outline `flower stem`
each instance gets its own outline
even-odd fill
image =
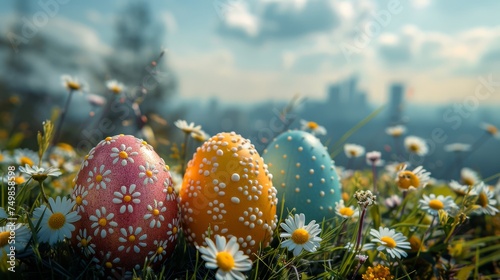
[[[62,126],[64,122],[66,116],[73,94],[74,91],[70,89],[69,91],[69,95],[66,101],[65,107],[61,113],[60,119],[56,130],[54,136],[53,140],[53,144],[55,144],[59,142]]]
[[[52,209],[49,202],[47,198],[47,196],[44,190],[43,183],[43,181],[39,181],[40,188],[42,196],[43,201],[47,204],[47,208],[48,206],[51,211],[52,211]]]
[[[373,186],[374,194],[378,196],[377,181],[377,175],[375,163],[372,163],[372,167],[373,181]]]
[[[362,210],[359,220],[359,224],[357,236],[355,248],[355,251],[358,251],[361,241],[361,239],[362,235],[364,218],[366,213],[366,206],[365,208],[363,205]]]

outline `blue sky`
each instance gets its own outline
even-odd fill
[[[349,1],[315,0],[185,0],[148,1],[155,17],[167,32],[163,47],[168,48],[168,61],[176,73],[179,80],[178,96],[187,99],[205,99],[216,97],[228,102],[258,102],[266,100],[286,100],[296,93],[316,99],[325,99],[327,85],[355,74],[359,76],[362,88],[368,92],[370,101],[380,103],[385,101],[387,89],[391,82],[403,82],[411,89],[410,100],[420,103],[462,102],[473,95],[479,83],[478,78],[492,76],[493,81],[500,81],[500,23],[498,16],[500,1],[489,0],[479,2],[460,0],[433,1],[429,0],[385,1],[361,0]],[[39,31],[48,33],[60,40],[67,40],[88,52],[105,53],[112,51],[113,23],[124,5],[122,1],[73,1],[58,5],[58,13]],[[12,19],[13,1],[1,1],[0,6],[1,23]],[[500,103],[500,87],[496,86],[496,92],[481,100],[485,104]],[[38,4],[32,4],[32,14],[43,9]],[[162,46],[151,46],[159,51]]]

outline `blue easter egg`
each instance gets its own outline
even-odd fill
[[[340,201],[341,195],[339,177],[336,172],[334,162],[331,158],[327,150],[315,136],[305,131],[288,131],[275,138],[269,145],[263,154],[264,161],[268,165],[268,169],[273,176],[273,184],[277,190],[277,196],[280,201],[284,201],[283,213],[278,213],[285,217],[295,207],[295,213],[304,213],[308,220],[314,219],[319,222],[333,218],[335,214],[335,203]],[[277,207],[279,212],[281,207]]]

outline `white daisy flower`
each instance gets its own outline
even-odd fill
[[[489,134],[493,136],[495,138],[500,139],[500,134],[499,129],[495,126],[491,124],[487,123],[483,123],[479,126],[483,129]]]
[[[153,264],[154,263],[158,261],[162,261],[165,256],[167,251],[164,249],[166,249],[168,244],[168,240],[154,240],[153,244],[156,246],[156,250],[152,251],[149,252],[148,255],[154,256],[152,260]]]
[[[81,90],[84,91],[87,87],[86,83],[83,81],[79,81],[78,78],[70,76],[71,75],[62,75],[61,78],[61,82],[63,86],[64,87],[69,90],[72,91],[77,91]]]
[[[88,187],[89,190],[93,188],[95,186],[97,191],[101,188],[105,190],[107,186],[106,183],[108,183],[112,180],[108,177],[111,173],[111,169],[105,170],[105,165],[101,165],[98,171],[97,167],[94,167],[92,171],[91,169],[88,173],[87,183],[90,183]]]
[[[289,217],[284,221],[286,222],[279,225],[287,232],[285,233],[281,233],[279,237],[286,238],[290,238],[281,243],[281,247],[285,247],[289,250],[293,250],[293,255],[297,256],[301,253],[302,249],[304,249],[309,252],[315,252],[319,246],[322,239],[317,236],[321,231],[318,224],[313,219],[306,227],[305,222],[305,215],[301,213],[302,214],[295,214],[295,217]]]
[[[200,142],[204,142],[208,139],[210,138],[210,134],[209,136],[205,131],[201,130],[195,132],[192,132],[190,135],[192,138]]]
[[[31,178],[27,175],[28,174],[23,173],[18,170],[16,172],[15,170],[13,176],[3,176],[2,181],[6,184],[10,183],[9,182],[8,178],[9,179],[15,183],[15,185],[20,185],[24,183]]]
[[[393,137],[399,137],[403,135],[406,131],[406,127],[402,125],[394,125],[396,126],[387,127],[385,130],[385,132],[389,135]]]
[[[78,241],[77,247],[80,248],[84,255],[88,257],[88,256],[96,254],[95,253],[95,251],[96,245],[91,242],[93,237],[87,234],[87,229],[83,228],[85,229],[79,229],[79,231],[76,237]]]
[[[366,153],[366,161],[368,165],[373,166],[381,166],[385,163],[384,162],[381,158],[381,153],[378,151],[374,151]]]
[[[460,195],[465,195],[468,193],[469,189],[472,186],[467,185],[463,185],[459,183],[456,181],[452,180],[449,185],[450,188],[456,193]]]
[[[157,228],[160,228],[161,224],[164,220],[164,217],[162,213],[166,212],[166,210],[167,210],[165,206],[163,206],[163,201],[158,202],[155,198],[154,203],[154,207],[150,205],[146,206],[149,211],[144,217],[144,220],[152,219],[151,220],[149,225],[151,229],[152,228],[156,225]]]
[[[344,200],[341,199],[339,202],[335,202],[335,213],[339,216],[345,219],[352,219],[354,220],[358,218],[359,216],[359,211],[358,209],[351,206],[348,207],[344,205]]]
[[[23,166],[19,167],[19,171],[20,171],[30,176],[35,180],[39,181],[40,180],[45,180],[48,176],[57,177],[62,174],[59,168],[53,167],[44,168],[33,165],[31,166],[27,164],[23,167]]]
[[[247,255],[244,254],[239,248],[236,237],[233,236],[226,244],[226,238],[215,234],[215,244],[210,238],[205,238],[205,242],[207,243],[207,247],[199,247],[197,248],[200,253],[203,260],[205,260],[205,266],[210,269],[218,269],[216,273],[216,280],[244,280],[246,278],[242,271],[249,271],[252,267],[252,262]]]
[[[47,242],[51,245],[63,240],[65,237],[70,239],[75,228],[73,223],[81,219],[81,216],[75,211],[71,211],[75,203],[65,197],[61,198],[59,195],[55,201],[51,196],[49,199],[50,208],[45,205],[42,205],[34,210],[33,215],[33,224],[36,225],[40,220],[40,228],[37,235],[40,242]]]
[[[473,186],[479,184],[480,182],[479,176],[477,172],[469,168],[465,167],[466,168],[462,168],[460,173],[461,177],[461,180],[464,185]]]
[[[75,203],[77,213],[84,212],[85,212],[85,206],[89,205],[88,204],[88,202],[85,197],[88,195],[88,192],[83,185],[77,185],[74,189],[71,195],[71,197]]]
[[[472,195],[476,195],[478,196],[475,207],[473,213],[478,214],[485,214],[494,216],[499,211],[497,207],[497,201],[498,200],[494,199],[495,193],[487,186],[482,182],[481,182],[473,188],[471,192]]]
[[[178,120],[174,123],[175,125],[175,126],[182,130],[185,133],[189,134],[194,133],[201,134],[201,127],[200,125],[194,126],[196,125],[192,122],[188,124],[185,120]]]
[[[133,151],[132,147],[126,147],[125,144],[121,144],[119,150],[116,146],[111,149],[112,153],[109,155],[113,158],[116,158],[113,160],[113,164],[116,164],[120,159],[120,162],[122,166],[126,166],[128,162],[133,163],[134,163],[134,159],[131,157],[138,155],[138,152]]]
[[[363,248],[370,249],[374,248],[379,244],[376,248],[379,251],[385,251],[393,258],[399,258],[406,257],[407,253],[403,249],[411,249],[410,244],[407,239],[403,234],[399,232],[395,232],[395,229],[390,229],[386,227],[379,227],[379,230],[371,229],[370,233],[374,238],[371,239],[371,243],[366,244]]]
[[[176,200],[176,195],[172,180],[171,180],[167,178],[164,182],[164,186],[163,191],[166,195],[166,201],[172,201]]]
[[[356,144],[346,143],[344,146],[344,151],[347,157],[350,158],[354,158],[363,156],[365,153],[365,148],[362,146]]]
[[[24,166],[27,164],[32,167],[38,160],[38,153],[34,151],[27,149],[15,149],[13,155],[14,159],[14,163],[19,165],[20,166]]]
[[[427,212],[429,214],[436,217],[439,215],[439,210],[443,210],[449,213],[453,210],[458,208],[458,207],[453,200],[452,196],[447,196],[439,195],[436,197],[435,193],[428,196],[424,194],[422,199],[419,200],[420,204],[420,209]]]
[[[458,143],[453,143],[451,144],[445,145],[444,150],[448,152],[466,152],[470,150],[471,146],[470,144]]]
[[[127,210],[129,213],[133,213],[133,207],[132,203],[137,204],[141,202],[139,198],[138,198],[141,194],[140,192],[136,191],[135,192],[136,186],[135,184],[131,184],[128,189],[128,191],[126,186],[121,186],[120,191],[120,192],[116,191],[114,192],[114,196],[115,196],[112,201],[113,203],[118,204],[122,204],[119,210],[121,214],[125,213]]]
[[[322,126],[321,126],[317,123],[313,121],[300,120],[301,128],[301,130],[305,131],[309,131],[314,135],[326,135],[327,133],[326,129]]]
[[[139,168],[141,172],[139,174],[139,178],[141,178],[145,177],[143,183],[144,185],[148,184],[152,184],[158,180],[156,175],[160,172],[157,170],[155,165],[148,162],[146,162],[145,166],[140,164]]]
[[[428,183],[430,179],[430,172],[428,172],[421,166],[417,167],[412,171],[406,169],[407,165],[403,165],[397,174],[396,181],[398,187],[402,190],[410,190],[415,189],[421,187],[425,187]]]
[[[101,238],[105,238],[107,235],[107,233],[111,234],[115,232],[114,231],[113,227],[117,227],[118,224],[114,221],[111,220],[114,218],[114,214],[110,213],[106,215],[107,211],[105,207],[101,207],[101,209],[96,209],[96,215],[91,215],[89,218],[90,221],[93,221],[91,228],[93,229],[95,228],[94,232],[94,236],[96,236],[100,233]]]
[[[124,91],[125,87],[123,84],[118,82],[119,81],[114,80],[110,80],[106,82],[106,86],[111,92],[115,94],[119,94]]]
[[[426,141],[422,138],[415,136],[407,136],[404,140],[404,144],[407,150],[411,153],[417,154],[417,155],[421,156],[425,156],[428,152],[428,147]]]
[[[26,247],[28,243],[31,238],[31,233],[28,227],[21,223],[17,223],[13,226],[6,226],[0,227],[0,259],[3,259],[10,250],[10,247],[13,246],[17,252],[23,251]],[[8,243],[13,241],[14,239],[15,243]],[[11,235],[12,236],[16,237],[11,239]],[[13,231],[14,234],[10,233]]]
[[[120,233],[123,235],[119,237],[119,242],[127,244],[118,246],[118,251],[122,252],[125,248],[125,253],[129,253],[132,248],[135,253],[139,253],[141,249],[147,245],[145,241],[147,238],[147,233],[142,233],[142,228],[138,227],[134,230],[132,226],[128,226],[128,232],[126,228],[120,228]]]

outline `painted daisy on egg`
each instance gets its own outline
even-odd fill
[[[420,156],[425,156],[428,152],[428,147],[426,141],[422,138],[415,136],[407,136],[404,140],[404,145],[408,151],[408,152],[419,155]]]
[[[126,228],[121,228],[119,232],[123,235],[118,238],[119,242],[125,244],[118,246],[118,251],[123,251],[124,249],[126,253],[129,253],[132,248],[135,253],[139,253],[142,247],[144,247],[147,245],[145,241],[147,238],[147,233],[142,233],[142,228],[138,227],[134,229],[132,226],[128,226],[128,232]]]
[[[136,186],[135,184],[131,184],[128,189],[126,186],[121,186],[120,191],[116,191],[114,192],[114,196],[115,196],[112,201],[115,204],[121,204],[119,212],[122,214],[128,211],[128,213],[133,213],[133,204],[138,204],[142,201],[139,198],[141,194],[140,192],[136,191]]]
[[[98,146],[102,146],[109,145],[115,142],[117,137],[111,137],[109,136],[99,142]]]
[[[50,208],[45,205],[42,205],[34,210],[33,215],[33,224],[36,225],[40,220],[40,228],[37,235],[40,242],[47,242],[51,245],[63,240],[65,238],[71,238],[72,233],[75,229],[73,223],[81,219],[81,216],[75,211],[71,211],[75,203],[65,197],[61,198],[59,195],[55,201],[51,196],[48,200]]]
[[[115,164],[118,162],[120,162],[122,166],[126,166],[128,162],[133,163],[134,163],[134,159],[131,157],[139,155],[138,154],[138,152],[133,151],[132,147],[126,147],[125,144],[121,144],[119,150],[116,146],[111,149],[112,153],[109,155],[114,159],[112,163]]]
[[[287,232],[279,234],[281,238],[289,238],[281,243],[281,247],[285,247],[289,250],[293,250],[293,255],[298,256],[303,249],[309,252],[315,252],[320,245],[319,243],[323,240],[317,236],[321,231],[318,224],[313,220],[307,225],[305,225],[305,215],[301,213],[302,214],[295,214],[295,217],[290,216],[284,221],[286,222],[279,225]]]
[[[168,224],[168,232],[167,230],[168,239],[170,242],[174,242],[177,238],[179,230],[179,219],[175,218],[174,218],[171,223]]]
[[[87,167],[91,159],[92,160],[94,158],[95,148],[94,146],[89,152],[88,154],[84,156],[84,162],[82,164],[82,168],[85,167]]]
[[[453,210],[458,208],[451,196],[447,196],[431,194],[428,196],[424,194],[422,199],[419,199],[420,209],[437,218],[439,214],[439,210],[443,210],[449,213]]]
[[[408,242],[406,237],[401,233],[389,228],[385,227],[379,227],[379,230],[371,229],[370,233],[374,238],[370,239],[372,243],[365,244],[365,248],[370,249],[376,248],[378,251],[385,251],[393,258],[399,258],[406,257],[407,253],[403,250],[407,249],[411,249],[410,243]]]
[[[96,236],[100,234],[101,238],[105,238],[109,232],[109,234],[115,233],[113,228],[119,226],[116,222],[111,219],[113,219],[115,215],[112,213],[107,214],[107,211],[105,207],[101,207],[101,209],[96,209],[95,214],[95,215],[90,215],[89,220],[93,222],[91,226],[92,230],[93,229],[95,228],[94,232],[94,236]]]
[[[497,199],[494,199],[495,193],[487,186],[482,182],[481,182],[473,188],[471,194],[478,196],[474,209],[473,213],[478,214],[483,214],[490,215],[494,216],[500,210],[496,207],[497,203]]]
[[[245,255],[240,249],[236,237],[233,236],[226,244],[226,238],[223,236],[215,235],[215,244],[210,238],[205,238],[206,247],[199,247],[197,248],[200,253],[202,258],[205,262],[205,266],[210,269],[218,269],[215,276],[217,280],[231,280],[233,279],[242,280],[246,279],[245,275],[241,272],[250,270],[252,267],[252,262],[247,255]]]
[[[88,173],[87,183],[90,183],[88,187],[88,189],[92,189],[95,185],[96,190],[99,190],[100,188],[105,189],[106,189],[107,185],[105,184],[108,183],[112,180],[108,177],[111,173],[111,169],[106,170],[104,165],[102,164],[99,168],[95,167],[91,170]]]
[[[163,206],[163,201],[158,202],[155,198],[154,202],[154,206],[150,205],[146,206],[149,211],[150,212],[145,215],[144,216],[144,220],[152,219],[151,220],[149,225],[151,229],[152,228],[155,227],[160,228],[162,222],[165,220],[163,215],[161,214],[163,213],[167,210],[165,206]]]
[[[83,228],[85,229],[79,229],[79,231],[76,237],[76,238],[78,242],[77,247],[81,249],[82,253],[86,256],[94,255],[95,251],[96,245],[91,242],[93,237],[87,234],[87,229]]]
[[[166,201],[172,201],[176,199],[176,194],[172,180],[171,180],[167,178],[164,182],[164,186],[163,191],[166,195]]]
[[[400,189],[404,191],[426,186],[430,179],[430,172],[428,172],[421,166],[419,166],[412,171],[406,170],[407,166],[403,165],[397,174],[396,181],[397,185]]]
[[[147,161],[145,165],[140,165],[139,168],[140,172],[139,174],[139,178],[144,178],[143,183],[144,185],[148,184],[152,184],[158,180],[156,175],[160,172],[157,170],[155,165],[148,162]]]
[[[78,213],[81,212],[85,212],[85,206],[89,205],[87,200],[86,199],[87,194],[88,196],[88,192],[83,185],[77,185],[71,195],[71,197],[75,203],[76,210]]]
[[[154,240],[153,244],[156,246],[156,250],[152,251],[151,250],[148,254],[153,258],[152,261],[153,263],[163,260],[166,254],[166,250],[165,249],[167,248],[168,240]]]
[[[326,135],[327,133],[326,129],[324,127],[313,121],[300,120],[301,128],[301,130],[308,131],[312,133],[310,134],[317,135]]]

